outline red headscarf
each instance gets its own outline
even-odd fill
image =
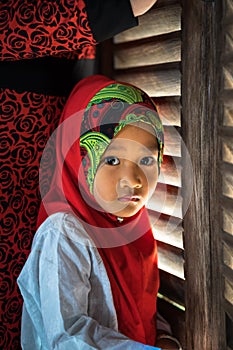
[[[106,88],[117,84],[123,89],[129,85],[111,80],[105,77],[99,75],[86,78],[77,84],[73,90],[66,104],[56,135],[56,166],[51,186],[43,201],[39,214],[38,221],[38,226],[50,215],[57,212],[71,212],[79,218],[88,233],[94,241],[103,260],[109,278],[118,319],[119,331],[134,340],[150,345],[154,345],[156,337],[156,300],[159,284],[159,279],[157,263],[157,249],[150,225],[147,211],[144,207],[133,217],[127,218],[121,223],[114,215],[103,212],[98,206],[94,199],[87,181],[87,168],[91,165],[86,163],[86,159],[80,146],[80,138],[88,129],[100,131],[99,125],[103,122],[103,112],[106,108],[102,101],[109,102],[122,101],[120,96],[105,95],[99,99],[99,95]],[[156,113],[156,109],[151,99],[143,92],[137,88],[130,86],[135,95],[127,100],[127,113],[123,111],[120,116],[118,112],[118,122],[111,120],[104,129],[106,133],[111,133],[112,125],[116,126],[135,105],[139,106],[138,116],[146,108]],[[41,165],[43,172],[43,157]],[[162,152],[162,145],[159,150]],[[162,139],[159,135],[158,140]]]

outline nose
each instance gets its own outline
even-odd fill
[[[119,183],[121,188],[125,187],[136,188],[141,188],[142,186],[142,177],[141,170],[138,165],[132,162],[128,161],[124,166],[121,170],[121,174]]]

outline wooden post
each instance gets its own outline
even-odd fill
[[[184,227],[186,291],[186,350],[219,350],[225,349],[224,336],[224,321],[221,303],[222,286],[221,275],[221,214],[220,210],[221,180],[219,169],[220,153],[220,142],[218,134],[218,128],[221,124],[220,101],[219,90],[220,92],[221,75],[220,54],[219,50],[221,35],[221,1],[209,2],[189,0],[183,0],[182,29],[183,36],[182,48],[182,132],[184,141],[190,153],[193,165],[194,181],[194,191],[189,209],[184,220]]]

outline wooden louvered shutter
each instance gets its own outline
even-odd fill
[[[227,349],[233,350],[233,2],[229,0],[224,1],[223,32],[223,43],[222,58],[223,66],[222,68],[223,80],[222,99],[223,105],[222,111],[223,115],[222,126],[220,132],[222,143],[221,168],[222,182],[222,196],[221,200],[222,208],[222,226],[223,256],[223,306],[225,318]]]
[[[131,83],[143,89],[154,99],[165,128],[165,153],[161,180],[148,206],[156,238],[158,242],[159,264],[161,279],[161,286],[159,295],[161,311],[165,312],[173,325],[174,332],[182,341],[184,324],[184,286],[182,225],[181,170],[181,141],[178,133],[181,126],[181,111],[180,107],[181,79],[180,69],[181,51],[181,6],[179,1],[159,0],[151,10],[139,18],[139,26],[117,35],[112,42],[106,43],[102,48],[103,56],[101,60],[102,64],[102,72],[119,80]],[[166,193],[166,201],[161,213],[160,203]],[[105,53],[112,51],[112,62],[109,62],[110,57]]]

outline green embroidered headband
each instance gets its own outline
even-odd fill
[[[92,99],[89,103],[84,114],[81,131],[80,144],[84,170],[87,182],[91,193],[93,193],[93,185],[96,172],[102,156],[112,140],[125,126],[139,121],[153,126],[158,143],[159,150],[158,165],[160,167],[162,162],[164,143],[163,127],[152,100],[142,91],[135,87],[116,83],[108,86],[100,90]]]

